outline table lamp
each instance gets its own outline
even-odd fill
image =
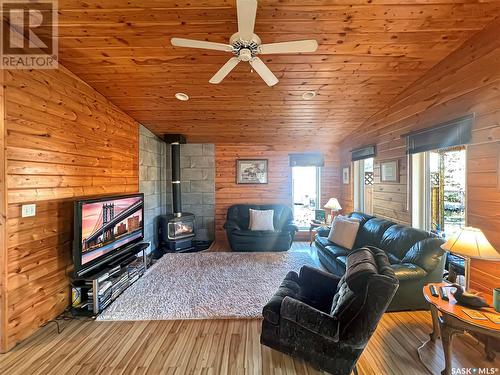
[[[331,217],[330,222],[333,222],[334,212],[340,211],[342,208],[337,199],[335,198],[330,198],[324,207],[324,208],[332,210],[331,211],[331,215],[328,215]]]
[[[441,247],[441,248],[464,258],[465,264],[465,289],[469,290],[470,264],[470,259],[500,260],[500,255],[490,243],[480,229],[469,227],[464,227],[456,234],[450,237]]]

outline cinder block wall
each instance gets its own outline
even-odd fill
[[[190,212],[196,215],[197,236],[196,239],[201,240],[214,240],[215,236],[215,148],[214,144],[183,144],[181,147],[181,188],[182,210],[185,212]],[[167,184],[170,185],[171,181],[170,145],[167,145]],[[171,206],[171,194],[167,200],[169,204],[169,210]]]
[[[151,242],[151,246],[150,250],[155,250],[158,244],[157,237],[157,222],[158,216],[171,212],[171,199],[167,199],[167,194],[170,194],[171,183],[167,183],[166,152],[168,145],[141,124],[139,138],[139,191],[144,193],[145,199],[144,215],[145,235],[145,241]]]

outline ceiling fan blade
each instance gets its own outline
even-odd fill
[[[254,32],[254,28],[256,16],[257,6],[257,0],[237,0],[237,9],[238,29],[239,35],[242,40],[247,41],[251,41]]]
[[[265,64],[260,58],[256,57],[249,61],[252,67],[261,77],[266,83],[269,86],[273,86],[279,82],[277,78],[273,73]]]
[[[263,44],[259,46],[259,53],[264,54],[294,53],[309,52],[314,52],[318,49],[318,44],[316,40],[304,40],[300,41],[296,41],[284,42],[277,43]]]
[[[233,52],[233,47],[228,44],[217,43],[204,41],[195,40],[182,38],[171,38],[171,44],[174,46],[192,48],[196,48],[214,50],[229,52]]]
[[[227,61],[221,68],[209,81],[209,82],[213,84],[217,84],[221,82],[236,66],[240,61],[237,57],[233,57]]]

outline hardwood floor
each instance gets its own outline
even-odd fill
[[[261,319],[244,320],[151,321],[143,322],[98,322],[90,320],[59,321],[63,330],[59,335],[55,323],[51,323],[6,354],[0,355],[0,374],[14,375],[19,374],[169,374],[320,374],[303,361],[293,359],[259,344]],[[425,312],[386,313],[358,363],[359,374],[424,374],[428,373],[417,357],[417,349],[427,338],[431,330],[430,314]],[[480,346],[472,337],[462,336],[455,339],[453,346],[456,367],[500,367],[500,361],[486,362]],[[443,357],[439,342],[429,348],[424,359],[437,375],[443,367]],[[314,257],[315,251],[306,243],[295,243],[291,251],[309,251]],[[214,250],[224,251],[223,245],[218,244]]]

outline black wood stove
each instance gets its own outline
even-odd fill
[[[179,252],[190,251],[194,249],[195,226],[195,215],[187,212],[182,212],[181,193],[180,145],[182,138],[178,139],[171,142],[172,181],[172,201],[173,213],[168,215],[163,215],[159,217],[158,228],[158,235],[160,248],[165,252]],[[167,135],[164,140],[168,141]]]

